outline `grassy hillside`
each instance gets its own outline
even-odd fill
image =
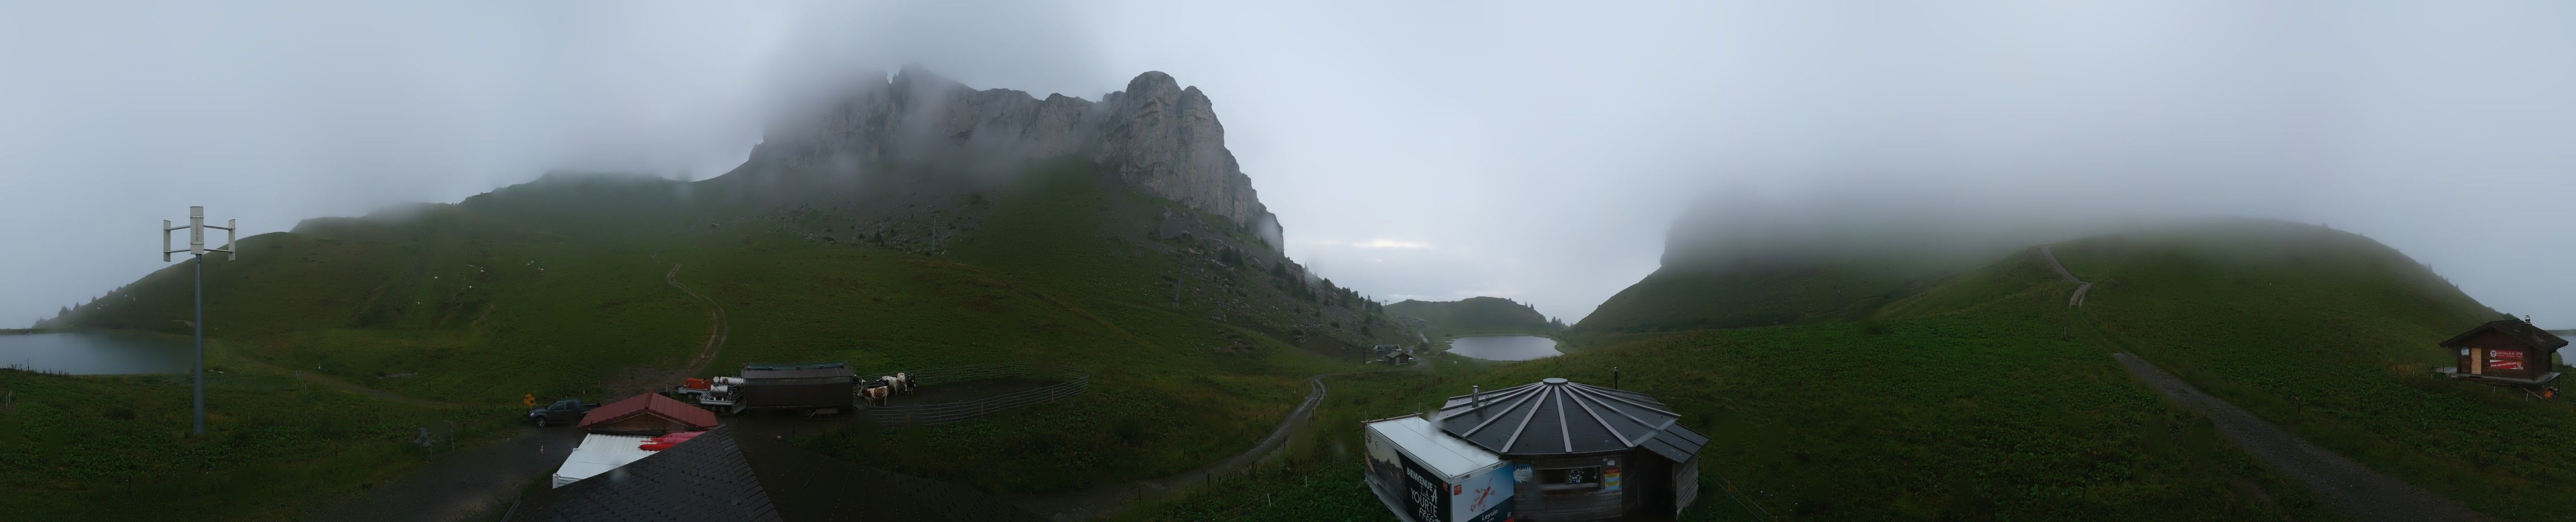
[[[1621,368],[1623,387],[1653,394],[1685,416],[1685,424],[1713,438],[1702,454],[1705,491],[1685,520],[2262,520],[2331,518],[2300,487],[2272,474],[2229,445],[2206,420],[2169,405],[2121,371],[2098,336],[2069,335],[2065,295],[2073,288],[2050,273],[2033,273],[2027,252],[1928,288],[1910,311],[1877,320],[1679,332],[1558,357],[1447,376],[1387,374],[1338,381],[1355,396],[1326,406],[1355,420],[1423,411],[1445,396],[1464,394],[1472,384],[1490,389],[1558,376],[1606,386],[1611,368]],[[1135,520],[1381,520],[1385,509],[1357,483],[1356,428],[1347,423],[1318,428],[1323,445],[1312,461],[1223,488],[1230,492],[1164,504],[1129,517]]]
[[[1045,163],[1003,182],[789,186],[793,176],[750,185],[728,177],[691,184],[643,177],[556,175],[454,203],[408,206],[361,217],[310,220],[292,232],[245,238],[241,260],[206,264],[209,336],[258,363],[323,374],[402,395],[474,406],[480,422],[507,423],[522,394],[590,396],[671,384],[660,377],[698,353],[710,333],[709,308],[666,283],[668,276],[714,298],[730,316],[731,336],[705,374],[728,374],[745,362],[843,361],[872,371],[1023,360],[1086,367],[1097,391],[1042,408],[969,423],[808,441],[816,449],[870,463],[1002,491],[1050,491],[1173,473],[1248,447],[1302,395],[1304,376],[1360,367],[1342,360],[1368,344],[1413,338],[1357,293],[1315,277],[1218,218],[1129,190],[1084,161]],[[185,332],[189,267],[174,264],[44,325]],[[281,466],[317,465],[345,457],[292,453],[265,458]],[[269,518],[277,512],[246,509],[207,513],[212,518]],[[276,407],[309,408],[317,404],[295,395]],[[81,513],[84,507],[64,504],[37,511]],[[285,493],[287,504],[314,501]]]
[[[1497,297],[1473,297],[1457,301],[1429,301],[1407,300],[1387,305],[1386,309],[1389,314],[1418,318],[1428,322],[1428,334],[1447,337],[1498,334],[1550,334],[1558,328],[1548,318],[1528,305]]]
[[[2501,318],[2408,257],[2364,237],[2319,227],[2258,222],[2223,222],[2176,229],[2093,238],[2059,245],[2056,251],[2075,273],[2098,283],[2085,305],[2086,315],[2119,345],[2171,370],[2209,392],[2298,433],[2305,439],[2495,516],[2527,520],[2576,520],[2576,498],[2566,487],[2576,481],[2576,454],[2562,449],[2576,445],[2576,401],[2523,399],[2500,389],[2437,377],[2429,370],[2453,363],[2455,355],[2435,343],[2483,322]]]
[[[517,432],[507,409],[453,409],[392,402],[302,385],[290,376],[241,362],[220,342],[210,343],[209,364],[207,437],[188,438],[191,387],[185,376],[61,376],[0,369],[0,388],[15,395],[0,410],[0,475],[0,518],[15,520],[129,520],[212,519],[281,520],[368,488],[448,451],[443,437],[435,450],[409,444],[422,427],[433,428],[444,437],[453,419],[459,444],[466,447]]]
[[[2497,315],[2391,248],[2351,234],[2279,222],[2229,221],[2181,225],[2057,244],[2054,249],[2076,274],[2098,283],[2082,309],[2064,306],[2073,283],[2062,282],[2033,247],[1979,268],[1932,280],[1883,303],[1775,326],[1607,336],[1593,349],[1558,358],[1477,367],[1453,378],[1426,377],[1363,392],[1394,395],[1351,406],[1363,419],[1419,411],[1474,384],[1495,388],[1555,375],[1597,383],[1618,366],[1628,387],[1655,393],[1711,438],[1704,477],[1711,485],[1687,520],[1946,520],[1950,519],[2173,520],[2332,519],[2312,496],[2237,450],[2202,417],[2176,408],[2116,366],[2109,353],[2132,351],[2315,443],[2504,520],[2570,520],[2570,433],[2576,433],[2576,403],[2523,398],[2488,387],[2433,377],[2429,369],[2452,359],[2433,343]],[[1239,492],[1166,503],[1135,520],[1250,519],[1369,520],[1383,510],[1355,480],[1352,457],[1326,451],[1299,469],[1246,479]],[[1317,433],[1318,438],[1356,435],[1346,427]]]
[[[1761,326],[1857,319],[1889,301],[1901,298],[1927,281],[1953,269],[1871,258],[1837,257],[1721,266],[1666,266],[1604,301],[1594,312],[1566,331],[1568,336],[1597,337],[1610,335]]]

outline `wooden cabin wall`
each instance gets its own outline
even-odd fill
[[[1695,502],[1700,488],[1699,475],[1699,462],[1694,454],[1690,459],[1671,467],[1672,478],[1671,482],[1675,498],[1673,509],[1676,516]]]
[[[2549,358],[2551,352],[2537,349],[2511,336],[2496,331],[2487,331],[2465,340],[2457,346],[2461,349],[2512,350],[2525,352],[2524,370],[2484,370],[2483,375],[2522,378],[2535,378],[2552,370]],[[2471,374],[2476,367],[2484,363],[2463,352],[2456,355],[2459,362],[2458,371],[2462,374]]]
[[[1515,488],[1515,520],[1534,522],[1584,522],[1617,520],[1625,515],[1625,494],[1634,490],[1624,484],[1621,491],[1596,490],[1550,494],[1542,492],[1542,483]],[[1598,466],[1607,467],[1606,462],[1616,460],[1623,466],[1632,464],[1641,454],[1632,452],[1603,455],[1515,459],[1516,463],[1529,464],[1536,470]]]
[[[1649,452],[1636,452],[1631,454],[1634,460],[1621,459],[1622,477],[1622,488],[1625,494],[1624,510],[1629,513],[1645,517],[1659,517],[1672,511],[1673,496],[1671,490],[1671,462]]]

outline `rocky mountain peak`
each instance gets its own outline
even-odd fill
[[[804,118],[776,121],[751,157],[755,163],[790,170],[844,172],[879,163],[983,162],[1084,155],[1117,173],[1126,185],[1224,217],[1264,237],[1274,249],[1283,244],[1278,221],[1258,199],[1249,179],[1224,145],[1223,129],[1214,112],[1212,101],[1196,87],[1184,87],[1169,74],[1151,70],[1131,79],[1124,91],[1108,93],[1098,102],[1053,93],[1041,99],[1022,91],[1003,89],[977,90],[917,66],[902,67],[883,84],[864,84],[844,98]]]

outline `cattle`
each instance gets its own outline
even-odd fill
[[[879,377],[878,382],[888,389],[890,394],[895,393],[899,393],[902,391],[899,377],[892,375],[887,375]]]
[[[898,382],[900,392],[909,393],[917,390],[916,381],[905,372],[898,372],[895,376]]]
[[[890,392],[890,387],[880,386],[863,388],[860,392],[861,397],[872,406],[886,406]]]

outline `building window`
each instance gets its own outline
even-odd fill
[[[1598,490],[1601,486],[1602,468],[1597,466],[1587,467],[1548,469],[1538,469],[1537,478],[1542,491],[1554,492],[1561,491]]]

